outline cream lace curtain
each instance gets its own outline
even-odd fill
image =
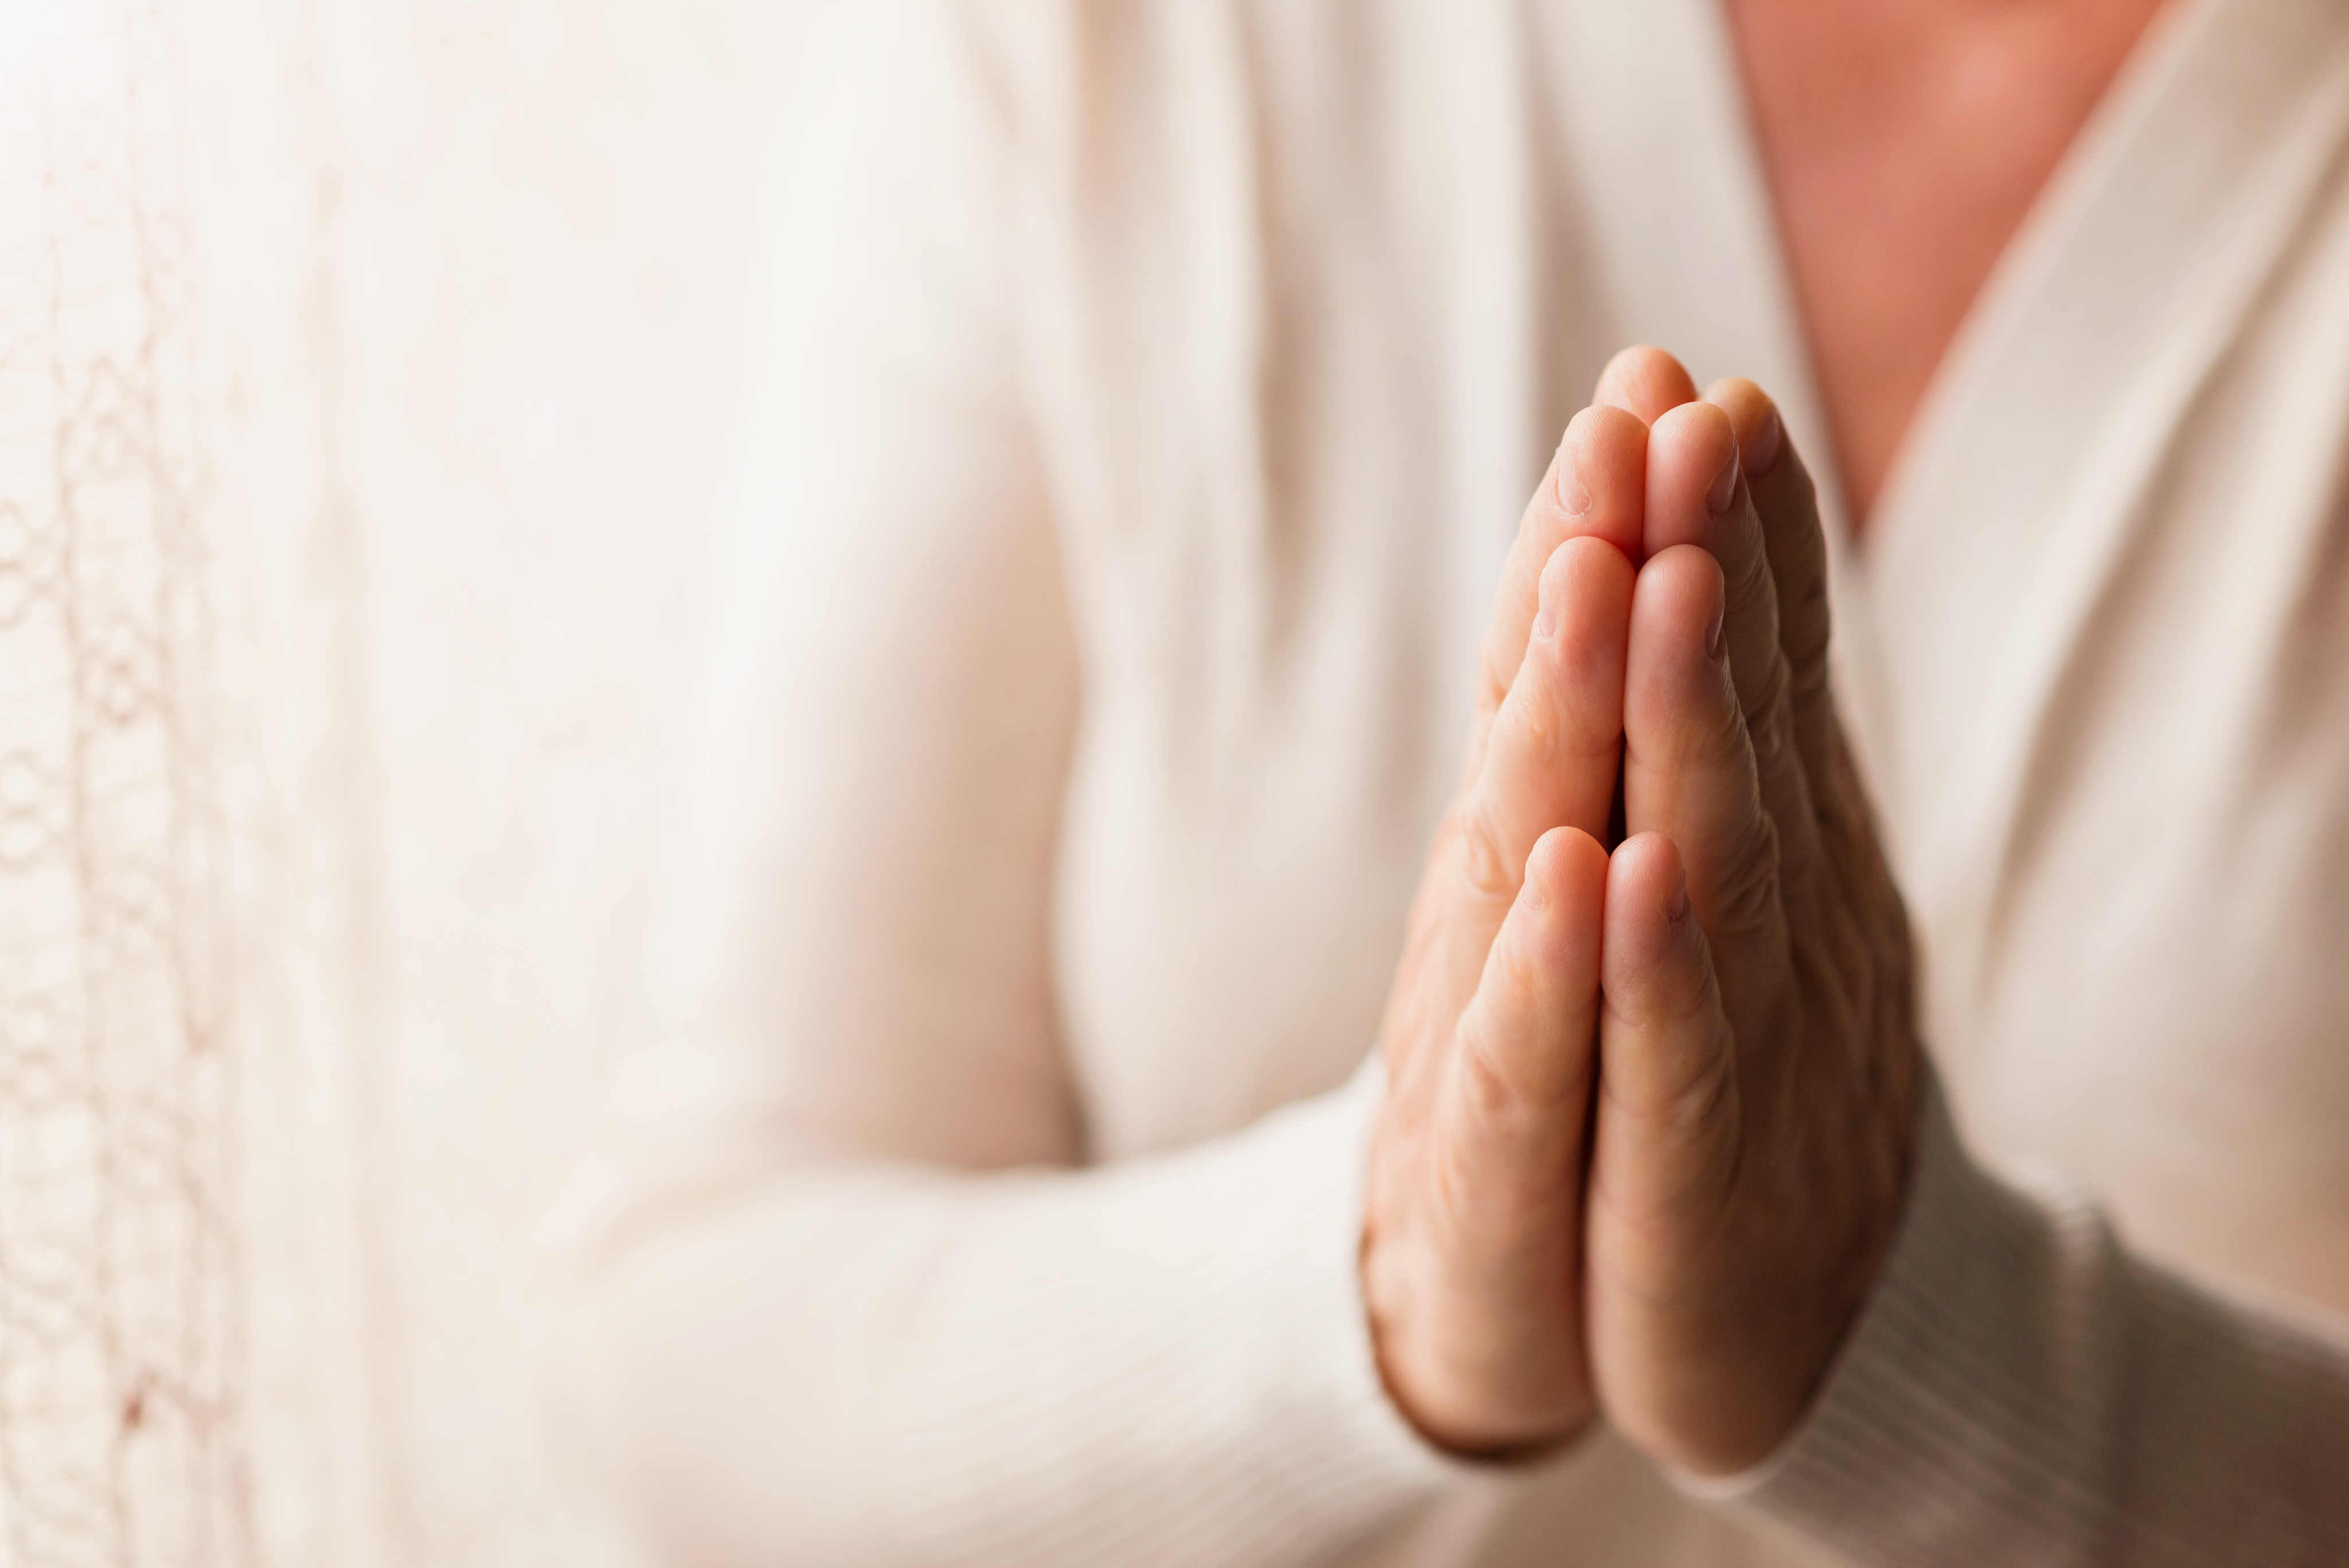
[[[740,0],[12,0],[0,6],[0,1568],[205,1564],[620,1564],[633,1560],[612,1522],[563,1482],[535,1387],[531,1234],[592,1091],[651,834],[704,531],[724,465],[761,135],[787,53],[781,9]]]

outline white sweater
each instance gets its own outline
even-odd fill
[[[1474,651],[1512,527],[1557,436],[1613,348],[1645,339],[1775,391],[1816,473],[1833,473],[1721,25],[1704,0],[1013,0],[968,4],[842,3],[777,162],[767,311],[676,838],[613,1116],[571,1212],[580,1282],[563,1359],[574,1420],[679,1560],[701,1563],[2344,1563],[2349,1552],[2349,10],[2333,0],[2195,0],[2158,25],[1974,308],[1857,556],[1838,546],[1838,675],[1927,949],[1929,1037],[1940,1074],[1909,1212],[1885,1275],[1805,1427],[1758,1472],[1696,1496],[1605,1435],[1539,1468],[1474,1470],[1427,1451],[1388,1407],[1371,1365],[1354,1270],[1371,1044],[1425,841],[1458,765]]]

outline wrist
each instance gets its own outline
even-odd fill
[[[1362,1291],[1374,1366],[1389,1403],[1423,1440],[1450,1457],[1484,1463],[1514,1464],[1547,1459],[1572,1447],[1597,1424],[1599,1414],[1579,1346],[1528,1355],[1526,1345],[1496,1343],[1494,1335],[1471,1326],[1475,1315],[1447,1305],[1412,1272],[1381,1260],[1374,1237],[1367,1232],[1361,1256]]]

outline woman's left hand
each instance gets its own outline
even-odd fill
[[[1683,370],[1657,350],[1619,356],[1599,394],[1650,421],[1645,559],[1633,593],[1625,697],[1624,841],[1614,852],[1605,891],[1599,1082],[1586,1218],[1585,1328],[1598,1399],[1618,1429],[1659,1461],[1700,1477],[1733,1474],[1763,1460],[1794,1430],[1880,1270],[1905,1202],[1920,1077],[1908,927],[1828,692],[1826,564],[1812,486],[1769,401],[1747,381],[1721,382],[1698,402]]]

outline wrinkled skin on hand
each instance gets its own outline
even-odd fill
[[[1920,1077],[1909,929],[1828,691],[1826,556],[1810,481],[1767,400],[1748,382],[1720,382],[1702,400],[1670,357],[1642,348],[1619,357],[1572,427],[1521,526],[1484,650],[1481,701],[1464,783],[1433,846],[1381,1036],[1390,1085],[1372,1147],[1362,1254],[1365,1295],[1382,1374],[1398,1406],[1433,1441],[1464,1454],[1532,1454],[1567,1443],[1601,1415],[1657,1460],[1697,1475],[1732,1474],[1764,1459],[1798,1423],[1880,1269],[1905,1201]],[[1624,838],[1608,844],[1619,788]]]

